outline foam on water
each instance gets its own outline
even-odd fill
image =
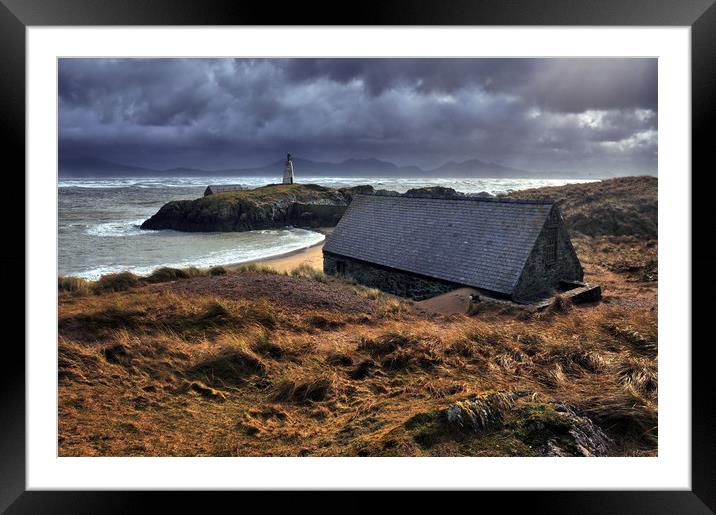
[[[178,268],[193,267],[204,268],[221,265],[238,264],[280,255],[310,247],[321,242],[326,238],[323,234],[301,229],[289,229],[277,231],[255,231],[256,234],[263,234],[274,240],[272,245],[246,245],[227,249],[210,251],[202,256],[194,256],[160,264],[148,265],[134,265],[110,264],[98,266],[71,275],[93,280],[110,273],[129,271],[138,275],[149,275],[156,269],[162,266]],[[170,231],[143,231],[150,235],[154,233],[165,233]]]
[[[90,227],[86,229],[86,234],[99,237],[118,237],[141,236],[149,235],[152,232],[140,229],[141,224],[143,223],[145,219],[102,223]]]
[[[330,187],[348,187],[366,184],[371,184],[377,189],[388,189],[404,192],[412,188],[436,186],[450,187],[462,192],[473,193],[485,191],[493,194],[545,186],[558,186],[570,183],[594,182],[593,179],[506,179],[415,178],[338,177],[310,177],[301,177],[301,182],[319,184]],[[105,189],[135,188],[139,189],[188,188],[201,188],[203,195],[203,189],[209,184],[241,184],[249,188],[253,188],[278,181],[275,177],[235,177],[217,176],[211,177],[162,178],[152,178],[60,179],[58,188]]]

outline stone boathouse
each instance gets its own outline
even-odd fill
[[[496,297],[524,303],[550,294],[562,281],[582,281],[583,271],[567,232],[558,206],[551,201],[520,200],[470,197],[447,199],[357,194],[323,247],[324,273],[349,277],[362,284],[404,297],[421,300],[462,287],[472,287]]]
[[[241,191],[245,189],[244,186],[237,184],[229,184],[227,185],[208,185],[204,193],[204,196],[226,192]]]

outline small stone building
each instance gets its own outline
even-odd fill
[[[233,185],[208,185],[204,193],[204,196],[220,193],[234,191],[240,191],[246,189],[241,185],[235,184]]]
[[[558,206],[551,201],[545,201],[480,198],[441,199],[357,194],[325,244],[323,250],[325,273],[350,277],[361,284],[401,296],[420,300],[461,287],[473,287],[495,297],[524,302],[542,297],[553,291],[561,281],[582,281],[583,271],[564,225]]]

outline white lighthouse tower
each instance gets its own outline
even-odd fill
[[[293,165],[291,159],[291,153],[287,153],[287,158],[285,162],[283,174],[283,184],[294,184],[294,174]]]

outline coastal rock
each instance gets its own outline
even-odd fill
[[[485,191],[480,191],[482,192],[468,194],[468,197],[477,198],[496,198],[496,196],[490,193]]]
[[[589,418],[577,415],[573,407],[565,403],[553,402],[555,412],[559,414],[566,430],[563,434],[554,436],[547,441],[546,456],[579,456],[590,457],[607,456],[613,441]],[[535,426],[534,431],[539,431],[543,429]]]
[[[349,202],[351,201],[354,194],[375,194],[375,189],[370,185],[359,185],[354,187],[344,188],[339,188],[338,191],[346,197]]]
[[[351,200],[353,188],[347,188],[342,191],[311,184],[287,184],[285,185],[270,185],[250,190],[219,193],[194,200],[173,201],[166,204],[154,215],[143,223],[140,228],[154,230],[170,229],[191,232],[220,232],[243,231],[277,228],[289,226],[307,228],[330,227],[336,225]]]
[[[275,184],[249,190],[231,191],[216,193],[194,200],[172,201],[166,204],[154,215],[141,225],[141,229],[156,230],[169,229],[190,232],[237,232],[285,227],[314,228],[335,226],[356,194],[379,194],[401,196],[398,192],[383,190],[376,191],[373,186],[365,185],[335,189],[313,184]],[[458,198],[466,195],[450,188],[438,187],[412,189],[402,195],[429,198]]]
[[[614,443],[591,419],[578,413],[574,407],[564,402],[554,401],[545,403],[531,402],[527,392],[494,392],[466,400],[455,402],[444,410],[444,418],[450,429],[465,432],[479,436],[490,431],[508,431],[528,445],[539,450],[539,455],[552,456],[607,456]]]
[[[378,189],[380,190],[376,190],[375,194],[377,195],[384,196],[400,196],[402,195],[398,192],[393,190],[382,189]]]
[[[465,193],[459,192],[452,188],[440,186],[432,186],[434,187],[414,188],[409,190],[403,195],[407,197],[424,198],[451,199],[458,198],[464,198],[466,197]]]

